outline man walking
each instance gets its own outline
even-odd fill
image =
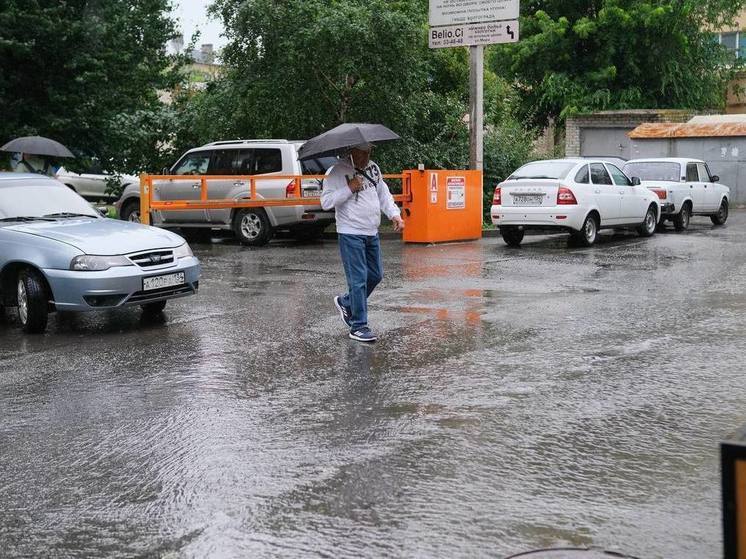
[[[342,158],[332,167],[324,181],[321,203],[324,210],[335,209],[337,230],[341,257],[348,286],[348,294],[334,297],[334,303],[346,325],[350,329],[349,338],[363,342],[374,342],[377,338],[368,326],[367,309],[367,299],[382,279],[383,271],[378,232],[382,212],[393,222],[395,231],[402,231],[404,224],[399,211],[377,165],[370,160],[371,144],[361,144],[351,149],[348,157]]]

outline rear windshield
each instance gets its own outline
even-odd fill
[[[534,179],[564,179],[568,174],[577,164],[577,162],[555,161],[537,161],[525,165],[513,173],[507,180]]]
[[[637,177],[644,181],[649,181],[654,180],[680,182],[681,178],[681,171],[679,163],[663,162],[634,162],[625,165],[623,171],[629,177]]]

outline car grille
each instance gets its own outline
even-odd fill
[[[160,250],[156,251],[152,251],[128,256],[130,260],[138,266],[142,268],[148,268],[156,266],[161,266],[171,264],[174,262],[173,250]]]
[[[196,292],[197,285],[187,284],[147,291],[140,291],[133,294],[127,301],[128,304],[145,303],[152,300],[160,299],[164,297],[172,297],[182,295],[188,295]]]

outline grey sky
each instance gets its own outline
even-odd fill
[[[183,34],[187,43],[195,30],[202,31],[197,46],[204,43],[213,43],[217,49],[224,46],[226,41],[220,35],[223,29],[222,24],[216,20],[208,19],[207,12],[207,7],[211,4],[212,0],[174,0],[174,9],[172,13],[177,20],[177,23]]]

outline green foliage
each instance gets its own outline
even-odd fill
[[[164,150],[163,138],[168,138],[168,115],[158,97],[158,90],[170,90],[178,79],[176,60],[165,53],[164,45],[175,33],[173,23],[167,15],[170,11],[170,0],[67,0],[0,0],[0,103],[3,107],[3,118],[0,122],[0,142],[17,136],[37,134],[54,138],[81,155],[96,155],[107,168],[132,171],[150,166]],[[83,163],[66,162],[66,166],[74,169]]]
[[[578,0],[530,0],[522,2],[521,39],[519,43],[491,49],[489,65],[500,75],[515,82],[521,93],[519,112],[531,125],[543,126],[551,119],[562,119],[574,113],[611,109],[655,108],[681,108],[698,109],[719,108],[723,105],[726,84],[732,75],[734,62],[713,39],[708,29],[718,29],[730,22],[746,5],[744,0]]]
[[[467,168],[469,163],[468,112],[468,49],[429,49],[427,43],[428,3],[424,0],[217,0],[211,9],[224,23],[229,42],[222,55],[228,69],[224,78],[210,84],[204,92],[189,92],[177,97],[175,107],[179,115],[174,144],[183,150],[210,141],[229,138],[309,138],[343,122],[380,122],[401,134],[403,140],[378,147],[374,156],[385,172],[395,172],[422,163],[429,168]],[[492,191],[494,181],[505,177],[530,155],[532,134],[513,120],[517,100],[514,89],[488,69],[485,74],[486,168],[485,188]]]

